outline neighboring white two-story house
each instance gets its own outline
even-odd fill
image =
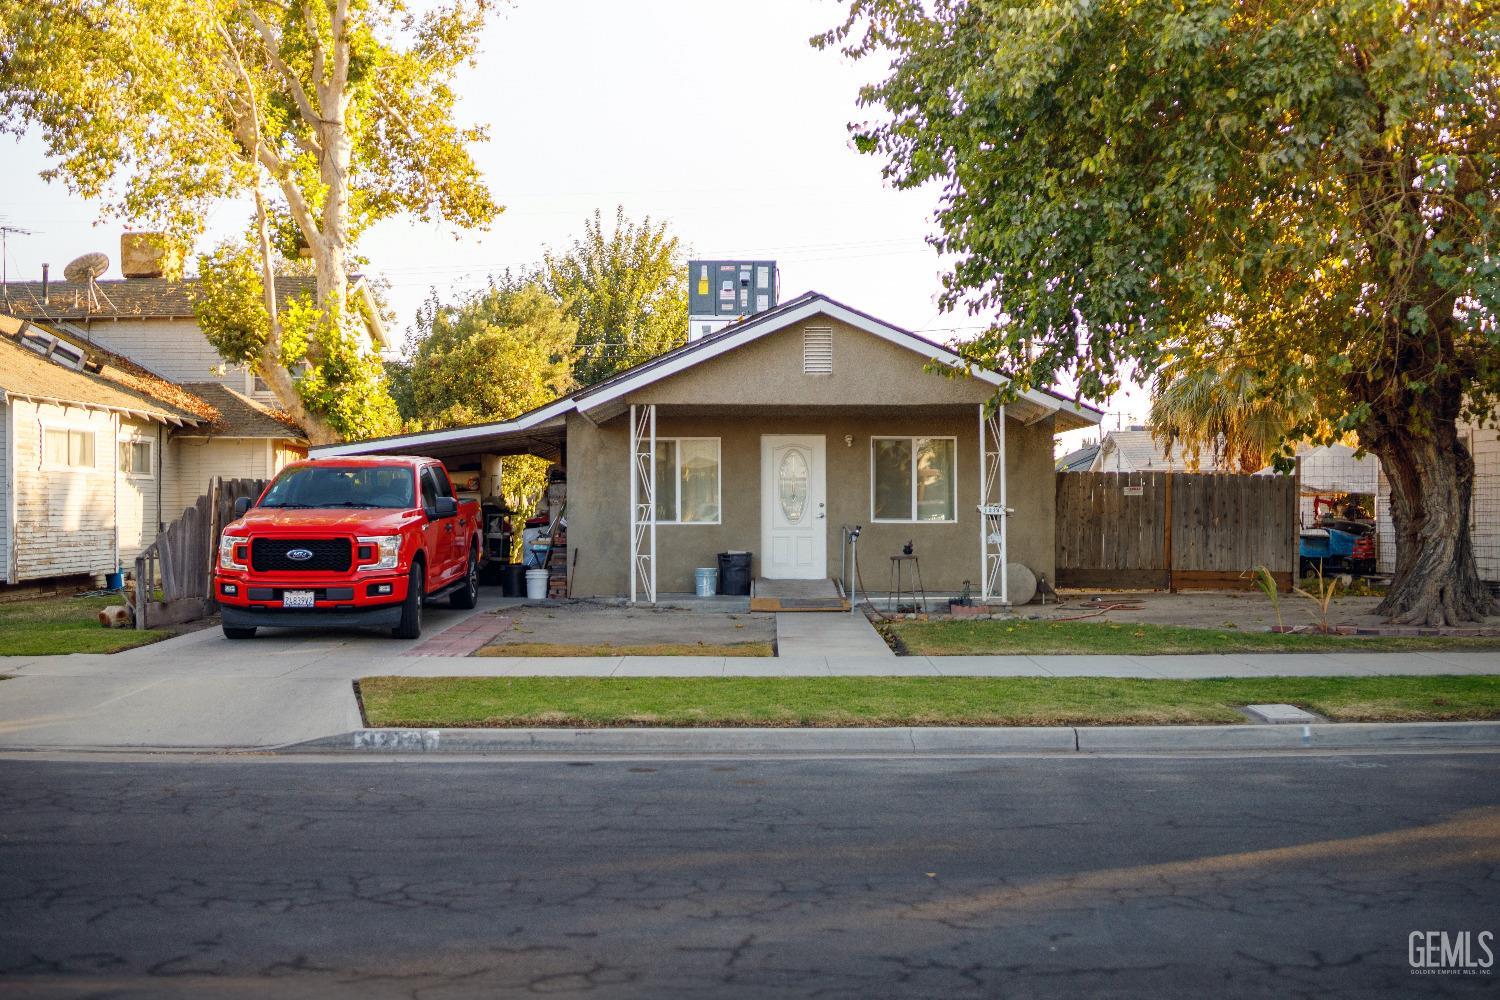
[[[159,261],[141,258],[138,244],[126,246],[126,278],[91,283],[10,282],[0,294],[0,587],[60,577],[96,576],[129,566],[136,555],[209,488],[212,478],[267,478],[308,451],[306,436],[263,384],[244,369],[225,365],[201,332],[193,313],[194,280],[170,281],[159,277]],[[391,346],[366,288],[357,282],[352,295],[364,316],[369,351],[381,351]],[[312,278],[278,278],[281,297],[313,292]]]

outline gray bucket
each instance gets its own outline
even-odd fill
[[[695,569],[695,595],[701,597],[713,596],[717,593],[718,571],[716,567],[701,567]]]

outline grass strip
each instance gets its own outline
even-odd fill
[[[358,682],[368,724],[381,727],[815,726],[820,727],[1244,723],[1236,707],[1256,703],[1291,703],[1338,721],[1418,721],[1500,719],[1500,676],[1441,676],[1428,677],[1310,678],[1289,677],[1176,680],[1099,678],[847,677],[736,678],[414,677],[374,676]]]
[[[978,621],[952,620],[948,621],[900,621],[881,624],[881,631],[898,651],[912,655],[1065,654],[1200,654],[1204,653],[1459,650],[1500,650],[1500,638],[1353,636],[1278,633],[1127,623],[982,620]]]
[[[728,657],[768,657],[774,654],[771,642],[755,642],[720,644],[655,644],[633,645],[530,643],[520,642],[489,645],[477,651],[475,656],[522,657],[600,657],[623,656],[705,656]]]
[[[156,641],[172,634],[163,630],[105,629],[98,622],[96,613],[107,605],[125,603],[125,595],[89,597],[47,597],[0,603],[0,655],[56,655],[74,653],[111,653]]]

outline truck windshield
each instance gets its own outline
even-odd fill
[[[284,471],[270,487],[259,506],[266,508],[340,508],[345,507],[406,509],[414,506],[414,477],[411,468],[387,466],[302,466]]]

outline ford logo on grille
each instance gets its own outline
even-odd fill
[[[311,550],[304,548],[295,548],[287,551],[286,556],[289,559],[295,561],[306,561],[312,559],[314,554]]]

